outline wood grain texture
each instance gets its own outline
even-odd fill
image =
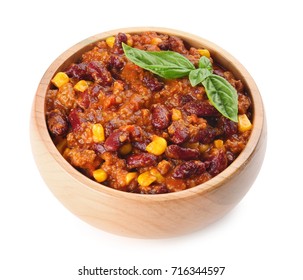
[[[115,30],[93,36],[72,47],[61,55],[47,70],[40,83],[33,103],[31,121],[31,138],[32,150],[39,170],[46,183],[55,196],[72,212],[86,222],[98,228],[115,234],[143,238],[157,238],[178,235],[197,230],[219,219],[232,209],[245,195],[253,183],[261,167],[265,153],[266,145],[266,121],[261,97],[257,87],[249,73],[237,60],[224,50],[216,45],[200,37],[172,29],[147,27],[143,28],[134,27],[125,29]],[[254,115],[253,122],[254,127],[249,142],[241,154],[228,168],[211,180],[203,184],[181,192],[157,195],[144,195],[122,192],[107,187],[90,180],[75,169],[63,158],[54,145],[48,133],[45,118],[45,95],[54,74],[76,60],[96,42],[121,32],[130,33],[139,33],[143,31],[156,31],[178,36],[193,46],[206,48],[210,50],[212,57],[225,67],[233,72],[235,76],[243,81],[252,98]]]

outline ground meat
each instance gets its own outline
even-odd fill
[[[251,101],[249,97],[243,94],[238,94],[238,108],[239,114],[246,114],[248,109],[249,109],[251,105]]]
[[[122,190],[126,190],[126,175],[127,173],[125,160],[119,158],[115,153],[106,152],[102,155],[102,160],[103,158],[104,162],[102,165],[102,169],[108,174],[108,182],[110,182],[110,186],[113,188]]]
[[[168,41],[170,50],[183,54],[188,54],[188,50],[185,48],[184,43],[181,39],[175,36],[170,36]]]
[[[69,110],[75,107],[76,103],[76,99],[75,92],[71,83],[66,83],[66,84],[59,88],[58,92],[57,93],[56,100],[60,102],[60,104],[68,110]]]
[[[79,58],[62,70],[66,80],[62,85],[52,84],[46,95],[46,120],[51,137],[66,160],[86,176],[108,187],[124,191],[145,194],[158,194],[185,190],[205,182],[220,173],[232,163],[245,147],[250,135],[251,129],[244,131],[238,128],[238,124],[222,116],[209,101],[205,89],[201,84],[192,87],[188,77],[167,80],[141,68],[128,60],[123,53],[122,42],[142,50],[157,51],[175,51],[186,57],[197,67],[201,51],[175,36],[153,32],[144,32],[140,34],[127,34],[121,33],[96,43]],[[251,101],[241,80],[237,79],[228,69],[224,69],[210,57],[215,74],[225,78],[237,90],[239,115],[246,114],[248,118],[252,119]]]
[[[240,135],[235,135],[235,133],[232,137],[227,140],[226,141],[225,145],[226,149],[232,153],[232,154],[237,156],[245,147],[250,135],[250,131],[248,131]]]
[[[63,155],[67,161],[68,161],[74,166],[82,169],[89,173],[91,175],[92,171],[99,165],[101,161],[93,150],[85,150],[87,149],[72,148],[72,149],[66,148]]]

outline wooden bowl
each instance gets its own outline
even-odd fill
[[[194,35],[175,30],[160,28],[141,28],[137,27],[110,31],[93,36],[68,49],[53,62],[44,75],[38,87],[33,104],[31,120],[31,141],[33,153],[39,170],[47,185],[58,199],[72,212],[86,222],[98,228],[115,234],[134,237],[149,238],[169,237],[195,231],[219,219],[233,208],[245,195],[253,183],[262,165],[266,147],[266,121],[261,96],[255,83],[245,68],[233,57],[223,49],[208,41]],[[46,126],[45,111],[45,97],[53,75],[78,59],[86,51],[92,48],[92,44],[120,32],[129,33],[137,33],[145,31],[155,31],[178,36],[193,46],[206,48],[210,50],[212,57],[224,67],[233,72],[237,79],[241,79],[250,95],[252,100],[253,110],[253,129],[246,147],[234,162],[220,174],[207,182],[190,189],[174,193],[154,195],[144,195],[124,192],[109,188],[91,180],[80,173],[67,162],[58,151],[53,143]]]

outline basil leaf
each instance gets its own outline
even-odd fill
[[[207,57],[203,56],[199,59],[199,68],[195,70],[195,66],[186,58],[177,52],[169,51],[165,51],[155,52],[145,51],[134,48],[122,43],[122,46],[126,57],[135,64],[142,68],[162,77],[166,79],[171,79],[180,78],[189,75],[189,79],[192,86],[195,86],[201,82],[205,88],[207,96],[214,107],[224,116],[235,122],[238,122],[238,96],[236,90],[225,79],[218,75],[212,74],[213,70],[211,62]]]
[[[194,65],[186,58],[177,52],[167,51],[153,52],[140,50],[129,46],[123,43],[122,46],[126,57],[135,64],[142,68],[160,76],[167,79],[173,79],[183,77],[188,75],[190,71],[195,69]]]
[[[235,122],[238,122],[238,96],[236,91],[234,87],[226,80],[222,77],[217,75],[211,74],[205,80],[201,82],[205,88],[207,96],[214,107],[224,116]]]
[[[209,70],[212,74],[213,70],[211,61],[207,58],[208,57],[203,56],[199,59],[199,68],[204,69],[206,69]]]
[[[189,74],[189,78],[190,82],[193,87],[200,83],[206,78],[210,75],[211,75],[211,73],[208,69],[204,69],[198,68],[199,69],[192,70]]]

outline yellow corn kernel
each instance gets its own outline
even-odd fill
[[[58,72],[51,81],[57,88],[59,88],[65,84],[69,82],[69,78],[66,73],[62,72]]]
[[[175,121],[180,120],[182,118],[182,114],[180,110],[176,109],[173,108],[172,111],[172,120]]]
[[[119,150],[120,154],[125,155],[129,154],[132,150],[132,146],[131,143],[126,143],[128,144],[123,144],[125,145],[121,146]]]
[[[157,180],[158,179],[154,176],[148,171],[145,172],[139,175],[137,180],[138,180],[139,185],[143,186],[141,187],[146,187],[148,186]]]
[[[215,140],[214,142],[214,146],[218,149],[223,148],[224,144],[223,140],[217,139],[219,140]]]
[[[210,58],[210,54],[209,50],[205,49],[198,49],[198,51],[201,56],[206,56],[204,57]]]
[[[149,143],[146,148],[146,151],[157,156],[158,156],[164,153],[167,146],[167,143],[165,139],[161,137],[154,135],[152,140],[153,141]]]
[[[126,184],[127,185],[129,185],[131,181],[135,179],[137,176],[137,172],[131,172],[127,173],[125,178]]]
[[[104,170],[100,168],[101,169],[98,169],[94,171],[93,172],[93,176],[97,182],[103,182],[107,179],[108,175],[107,174]]]
[[[244,132],[252,129],[252,125],[246,114],[243,114],[238,116],[238,129],[240,132]]]
[[[56,147],[61,154],[63,154],[63,153],[67,146],[67,140],[65,139],[61,140],[56,146]]]
[[[155,177],[156,177],[156,181],[159,183],[163,183],[165,180],[163,176],[161,174],[156,168],[152,168],[150,171],[150,174]]]
[[[104,129],[102,125],[100,124],[94,124],[92,128],[93,137],[93,141],[96,143],[103,142],[105,139]]]
[[[153,39],[152,37],[151,44],[153,45],[157,45],[162,42],[162,39],[155,37]]]
[[[126,34],[127,38],[127,44],[128,46],[132,46],[133,44],[133,40],[130,34]]]
[[[113,36],[109,37],[106,39],[106,41],[107,45],[111,48],[113,48],[115,41],[115,37]]]
[[[65,148],[64,152],[62,153],[64,154],[62,154],[65,159],[69,159],[68,158],[71,152],[71,149],[69,148]]]
[[[81,80],[75,84],[74,89],[78,91],[83,92],[86,90],[87,90],[88,86],[89,86],[88,82],[84,80]]]
[[[199,148],[200,153],[203,153],[209,149],[209,145],[207,144],[201,144],[200,143]]]

